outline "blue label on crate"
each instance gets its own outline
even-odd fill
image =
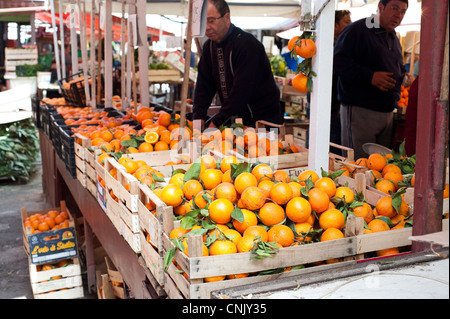
[[[76,236],[74,227],[68,227],[62,229],[52,230],[40,233],[33,234],[28,236],[28,241],[30,250],[31,262],[34,264],[38,264],[56,261],[62,259],[73,258],[77,256],[77,247]]]

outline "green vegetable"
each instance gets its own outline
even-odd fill
[[[30,118],[12,123],[4,124],[0,125],[0,178],[9,178],[14,181],[19,178],[28,181],[30,176],[36,169],[36,162],[40,152],[37,131]]]

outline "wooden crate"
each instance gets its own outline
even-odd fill
[[[358,222],[347,222],[343,233],[347,236],[342,239],[283,248],[273,257],[260,260],[250,260],[251,253],[239,253],[215,256],[203,256],[201,247],[203,243],[201,236],[189,236],[188,241],[190,254],[193,246],[192,255],[188,257],[183,253],[177,250],[175,254],[175,261],[188,276],[189,281],[181,274],[175,264],[171,264],[166,274],[164,288],[170,298],[210,298],[211,291],[249,284],[260,284],[268,280],[279,278],[279,276],[258,276],[207,283],[204,278],[216,276],[258,272],[298,265],[309,264],[335,258],[345,258],[354,260],[357,253],[356,230]],[[346,184],[353,190],[362,192],[368,203],[373,204],[381,197],[366,189],[364,174],[358,174],[356,179],[352,179],[345,176],[338,177],[338,184],[342,185]],[[173,227],[165,227],[163,235],[163,243],[166,250],[174,247],[167,235],[176,224],[172,222]]]
[[[140,230],[141,248],[141,254],[147,267],[161,286],[164,286],[165,282],[165,275],[163,261],[164,257],[163,240],[164,225],[171,225],[173,222],[173,208],[168,206],[157,197],[150,189],[147,185],[140,184],[139,187],[138,209]],[[156,208],[155,214],[151,213],[145,205],[150,202],[152,202]]]
[[[38,213],[43,215],[52,210],[60,212],[64,211],[68,213],[69,226],[66,228],[46,231],[41,233],[33,234],[30,226],[22,226],[23,241],[25,251],[30,258],[33,264],[40,264],[52,262],[77,256],[77,240],[75,230],[75,223],[71,214],[66,205],[65,201],[61,201],[59,207],[38,211],[29,212],[24,206],[21,210],[22,225],[23,225],[26,218]],[[64,239],[64,245],[60,246],[64,234],[69,234],[69,231],[73,237]],[[60,247],[62,249],[52,249],[51,245]],[[47,238],[55,237],[54,239],[48,240]],[[43,245],[39,247],[36,245]]]
[[[43,271],[38,269],[41,267],[32,264],[29,258],[29,264],[30,280],[34,298],[37,299],[51,299],[55,298],[62,299],[67,299],[82,298],[84,295],[80,264],[78,258],[70,259],[71,264],[63,267]]]
[[[179,70],[171,69],[149,69],[148,72],[148,81],[157,83],[164,82],[179,82],[181,78],[181,73]]]
[[[176,265],[170,264],[166,277],[165,290],[170,298],[181,298],[196,299],[210,298],[210,292],[222,288],[227,288],[241,285],[251,280],[259,282],[267,280],[266,276],[247,277],[249,278],[226,280],[217,282],[205,283],[203,278],[215,276],[257,272],[267,270],[312,263],[318,261],[354,255],[356,246],[354,237],[350,237],[332,241],[282,248],[274,257],[261,260],[250,260],[250,253],[240,253],[203,257],[187,256],[178,251],[175,254],[175,260],[187,274],[191,280],[189,281],[181,274],[177,270]],[[192,246],[192,252],[196,251],[195,247],[200,246],[201,253],[202,236],[192,236],[188,238],[190,250]],[[164,233],[164,241],[167,248],[170,248],[171,243]]]
[[[118,269],[115,266],[111,260],[108,256],[105,257],[105,261],[107,268],[107,272],[111,281],[114,295],[119,298],[123,299],[127,298],[126,287],[126,285],[122,276]]]
[[[34,65],[38,63],[38,53],[37,48],[5,48],[5,66],[6,72],[16,72],[16,66],[21,65]]]

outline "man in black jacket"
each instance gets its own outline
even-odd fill
[[[218,127],[225,124],[229,124],[228,120],[234,116],[242,118],[245,125],[254,127],[257,120],[265,120],[278,125],[281,121],[280,92],[274,80],[271,66],[262,44],[251,34],[231,24],[228,4],[223,0],[209,0],[207,8],[207,24],[205,33],[208,38],[203,47],[201,58],[198,65],[198,75],[194,95],[193,113],[194,119],[207,120],[207,111],[215,94],[218,93],[221,103],[221,108],[211,121],[209,127]]]
[[[338,95],[341,106],[342,142],[344,146],[353,147],[355,154],[355,158],[368,157],[361,147],[366,143],[375,143],[391,148],[393,121],[393,112],[400,97],[402,83],[406,77],[405,86],[409,86],[412,80],[404,67],[401,46],[394,29],[401,23],[408,7],[408,0],[381,0],[378,5],[378,14],[362,19],[351,24],[342,32],[337,41],[334,50],[334,70],[338,76]]]

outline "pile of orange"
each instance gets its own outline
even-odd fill
[[[205,222],[216,226],[212,230],[204,229],[204,243],[208,243],[209,255],[250,252],[259,236],[262,241],[274,244],[281,248],[317,241],[324,241],[342,238],[346,220],[343,212],[334,204],[342,200],[352,204],[355,198],[354,192],[349,187],[337,185],[330,177],[319,177],[317,173],[309,170],[292,179],[282,170],[273,171],[269,164],[254,164],[250,171],[243,171],[235,177],[227,176],[228,167],[212,160],[209,156],[203,156],[200,165],[200,176],[184,181],[184,177],[189,174],[189,170],[177,179],[172,177],[166,186],[157,188],[155,192],[163,202],[174,208],[174,214],[183,221],[184,216],[190,212],[189,218],[195,215],[197,219],[194,227],[201,229]],[[369,211],[364,213],[370,220],[374,219],[372,206],[365,203],[364,207]],[[191,230],[178,227],[176,231],[181,237]],[[216,239],[212,244],[206,239],[216,233]],[[203,209],[202,217],[192,213]],[[237,207],[241,213],[241,217],[235,217]],[[354,214],[360,214],[356,209]],[[222,281],[224,278],[214,278]],[[203,213],[207,208],[208,214]],[[307,196],[302,195],[305,191]]]
[[[37,213],[32,215],[24,219],[24,227],[30,227],[32,233],[36,233],[65,228],[69,227],[69,216],[67,212],[63,211],[64,212],[59,212],[55,210],[51,210],[43,214]]]
[[[216,130],[206,131],[202,133],[194,131],[193,136],[195,142],[202,145],[203,154],[210,152],[218,152],[226,155],[235,154],[239,154],[247,158],[254,158],[268,156],[274,156],[282,154],[297,153],[301,150],[295,145],[289,144],[284,145],[281,141],[277,139],[271,140],[266,137],[262,137],[257,134],[255,129],[250,127],[238,128],[225,127],[222,131]]]
[[[401,96],[399,101],[398,102],[398,106],[402,108],[406,108],[408,106],[409,96],[409,87],[407,88],[402,85],[401,88]],[[401,112],[404,113],[406,112]]]

